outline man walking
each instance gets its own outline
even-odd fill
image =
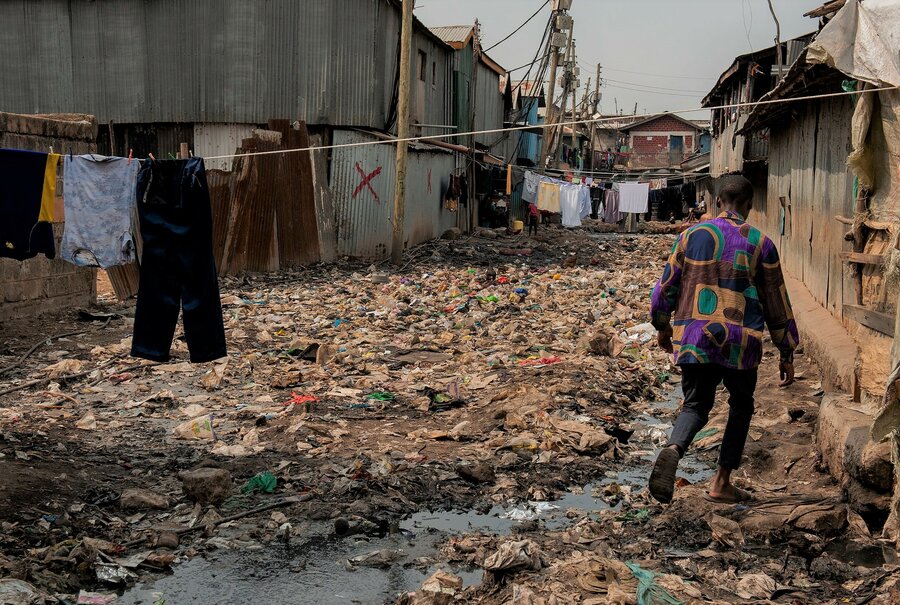
[[[762,350],[763,329],[767,325],[774,345],[779,349],[782,387],[794,382],[793,353],[799,340],[776,249],[772,241],[745,221],[752,207],[753,187],[744,176],[728,175],[721,178],[717,201],[722,211],[717,218],[691,227],[678,238],[652,295],[652,323],[657,330],[659,346],[674,355],[676,364],[681,367],[684,402],[667,445],[658,455],[649,480],[649,491],[658,502],[667,503],[672,499],[678,463],[697,433],[705,426],[714,403],[717,386],[722,381],[729,393],[729,416],[720,449],[718,468],[706,497],[715,502],[732,503],[750,499],[750,494],[731,485],[730,474],[739,466],[754,409],[754,393]]]

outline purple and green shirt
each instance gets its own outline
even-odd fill
[[[780,352],[782,360],[791,360],[799,339],[776,248],[771,240],[749,224],[737,212],[727,211],[712,220],[695,225],[681,234],[676,241],[662,274],[653,291],[651,311],[653,325],[659,330],[672,326],[675,364],[713,363],[735,369],[755,369],[761,361],[763,330],[767,325],[773,342]]]

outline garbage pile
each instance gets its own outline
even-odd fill
[[[0,602],[102,603],[147,574],[164,573],[179,563],[212,550],[248,550],[309,539],[310,523],[333,523],[332,540],[394,533],[399,519],[421,510],[487,510],[496,505],[520,506],[510,518],[523,523],[519,536],[473,535],[450,541],[441,553],[445,561],[486,571],[480,598],[495,592],[517,603],[689,602],[698,589],[678,576],[641,564],[638,540],[633,562],[623,560],[621,546],[651,521],[649,496],[632,486],[609,482],[596,488],[609,509],[601,515],[573,511],[565,529],[547,532],[538,525],[548,503],[599,478],[642,464],[665,437],[665,428],[640,420],[650,402],[667,399],[677,379],[669,357],[657,348],[647,314],[651,289],[672,241],[671,235],[618,236],[547,228],[532,240],[484,231],[473,237],[428,243],[410,252],[403,269],[349,262],[276,274],[224,279],[221,293],[230,356],[212,364],[190,365],[185,343],[177,337],[168,364],[129,359],[132,307],[112,303],[74,318],[70,314],[9,326],[0,362],[0,522]],[[443,571],[404,599],[417,603],[453,603],[473,591]],[[396,551],[382,549],[346,560],[349,568],[397,566]],[[747,594],[759,594],[768,581],[742,586]]]

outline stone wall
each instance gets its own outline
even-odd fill
[[[28,317],[69,307],[90,305],[96,297],[95,274],[93,269],[77,267],[58,258],[51,260],[39,255],[23,262],[0,257],[0,322],[23,317]],[[64,154],[71,152],[76,154],[96,151],[97,124],[92,116],[67,114],[38,116],[13,114],[0,112],[0,148],[48,151]],[[58,251],[64,223],[63,198],[64,193],[60,177],[53,222]]]

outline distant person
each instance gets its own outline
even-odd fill
[[[538,231],[538,227],[540,215],[536,204],[529,202],[528,223],[528,232],[529,236],[533,234],[537,235]]]
[[[721,503],[733,503],[751,499],[751,494],[730,484],[730,475],[740,464],[753,412],[758,366],[761,360],[764,329],[767,325],[772,342],[779,350],[781,386],[787,386],[794,381],[793,352],[798,344],[799,337],[786,291],[777,251],[773,242],[745,220],[752,208],[753,190],[751,183],[742,176],[729,175],[722,177],[717,202],[723,210],[717,218],[692,226],[679,236],[652,295],[651,314],[660,347],[673,354],[682,372],[683,405],[667,445],[658,455],[649,480],[649,492],[660,503],[672,501],[678,463],[698,432],[706,425],[719,383],[723,382],[729,393],[729,416],[721,445],[717,471],[711,481],[707,499]]]

